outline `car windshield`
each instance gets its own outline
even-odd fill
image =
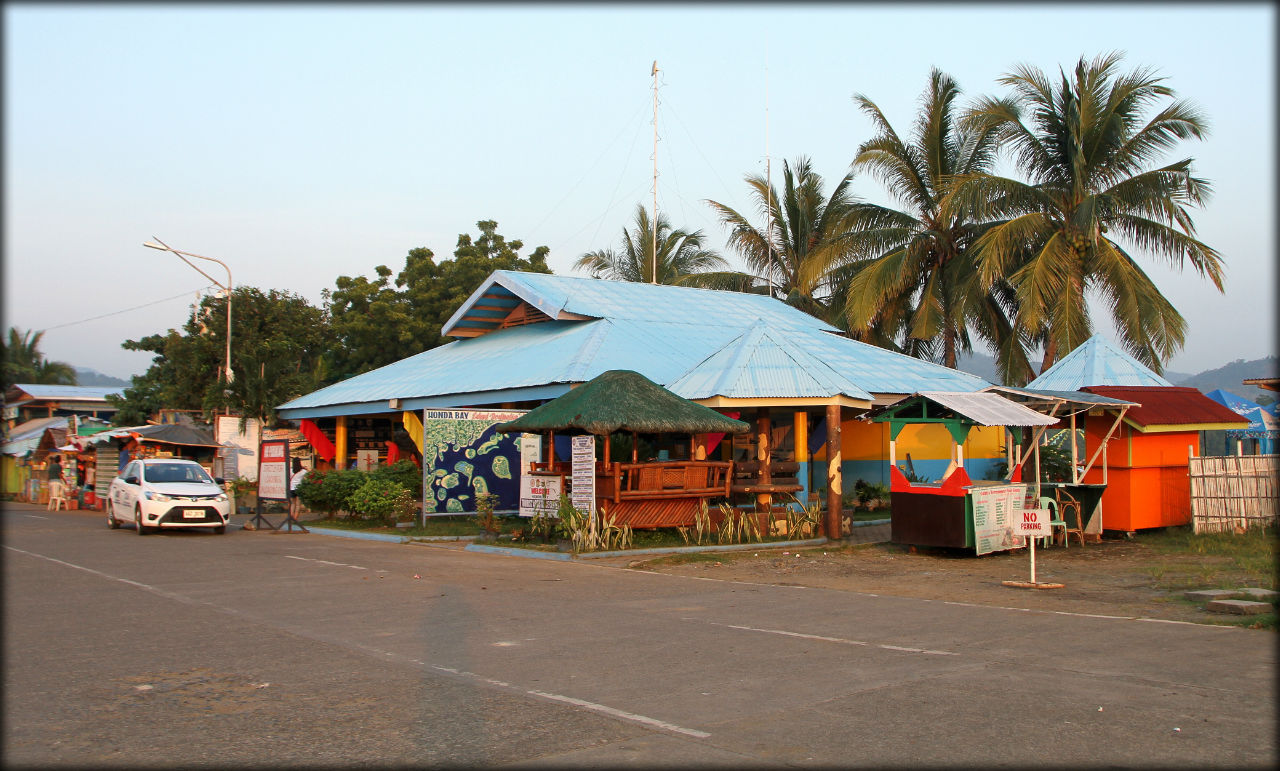
[[[144,477],[146,482],[173,483],[189,482],[194,483],[212,483],[212,480],[202,467],[194,464],[176,463],[162,463],[160,464],[149,464],[144,467]]]

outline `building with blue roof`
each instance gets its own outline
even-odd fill
[[[1174,385],[1100,335],[1094,335],[1058,361],[1046,371],[1027,384],[1028,389],[1043,391],[1077,391],[1090,386],[1170,386]]]
[[[775,449],[804,464],[825,439],[827,415],[837,415],[850,432],[864,430],[853,417],[918,391],[974,392],[991,385],[979,377],[847,338],[837,328],[769,296],[695,288],[499,270],[491,275],[443,325],[442,333],[454,341],[291,400],[277,408],[280,417],[301,422],[304,433],[332,438],[335,457],[345,463],[351,420],[382,437],[403,420],[411,435],[413,421],[400,414],[428,409],[531,409],[608,370],[632,369],[681,396],[714,408],[769,420]],[[754,450],[736,445],[723,451],[743,456]]]
[[[46,384],[16,384],[9,387],[4,395],[4,419],[7,427],[12,428],[17,424],[38,418],[59,416],[68,417],[73,415],[109,419],[118,410],[105,399],[109,395],[122,395],[122,387],[101,387]]]

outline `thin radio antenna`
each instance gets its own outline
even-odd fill
[[[771,158],[769,152],[769,129],[768,88],[768,42],[766,37],[765,46],[765,76],[764,80],[765,92],[765,131],[767,207],[767,222],[765,238],[766,242],[766,273],[770,298],[773,294],[772,269],[772,234],[773,222],[771,172]]]
[[[657,229],[658,225],[657,196],[657,143],[658,139],[657,126],[657,99],[658,81],[657,76],[659,69],[655,59],[652,65],[653,88],[653,172],[652,186],[653,214],[651,226],[652,244],[652,275],[651,282],[657,285],[657,264],[658,260],[657,247]]]

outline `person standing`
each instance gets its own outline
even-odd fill
[[[300,506],[299,500],[297,496],[297,488],[307,473],[306,469],[302,467],[301,461],[297,458],[293,458],[292,463],[292,473],[289,486],[290,512],[290,516],[296,520]]]
[[[49,482],[62,481],[62,477],[63,469],[58,455],[51,455],[47,468],[47,478]]]

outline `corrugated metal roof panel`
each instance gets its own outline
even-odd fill
[[[1027,384],[1027,388],[1070,391],[1096,385],[1117,386],[1173,386],[1171,383],[1099,335],[1095,335],[1066,355],[1038,377]]]
[[[785,397],[828,397],[839,395],[870,401],[873,396],[802,348],[778,337],[759,320],[748,329],[677,379],[668,388],[675,393],[689,399],[705,399],[717,396],[733,398]]]
[[[1006,394],[1018,395],[1033,398],[1046,398],[1052,400],[1059,400],[1071,403],[1099,406],[1136,406],[1135,403],[1082,391],[1064,391],[1009,387],[996,385],[983,390]]]
[[[1105,396],[1136,402],[1139,406],[1130,408],[1125,417],[1140,427],[1165,426],[1192,426],[1210,424],[1234,424],[1243,429],[1249,422],[1228,408],[1202,394],[1198,389],[1188,387],[1123,386],[1089,386],[1085,390]]]
[[[100,387],[38,384],[15,384],[15,387],[37,399],[56,399],[69,401],[84,400],[104,400],[108,394],[122,395],[123,387]]]
[[[994,393],[982,391],[983,392],[922,392],[918,394],[971,419],[981,426],[1027,426],[1052,425],[1057,423],[1057,419],[1044,415]]]

